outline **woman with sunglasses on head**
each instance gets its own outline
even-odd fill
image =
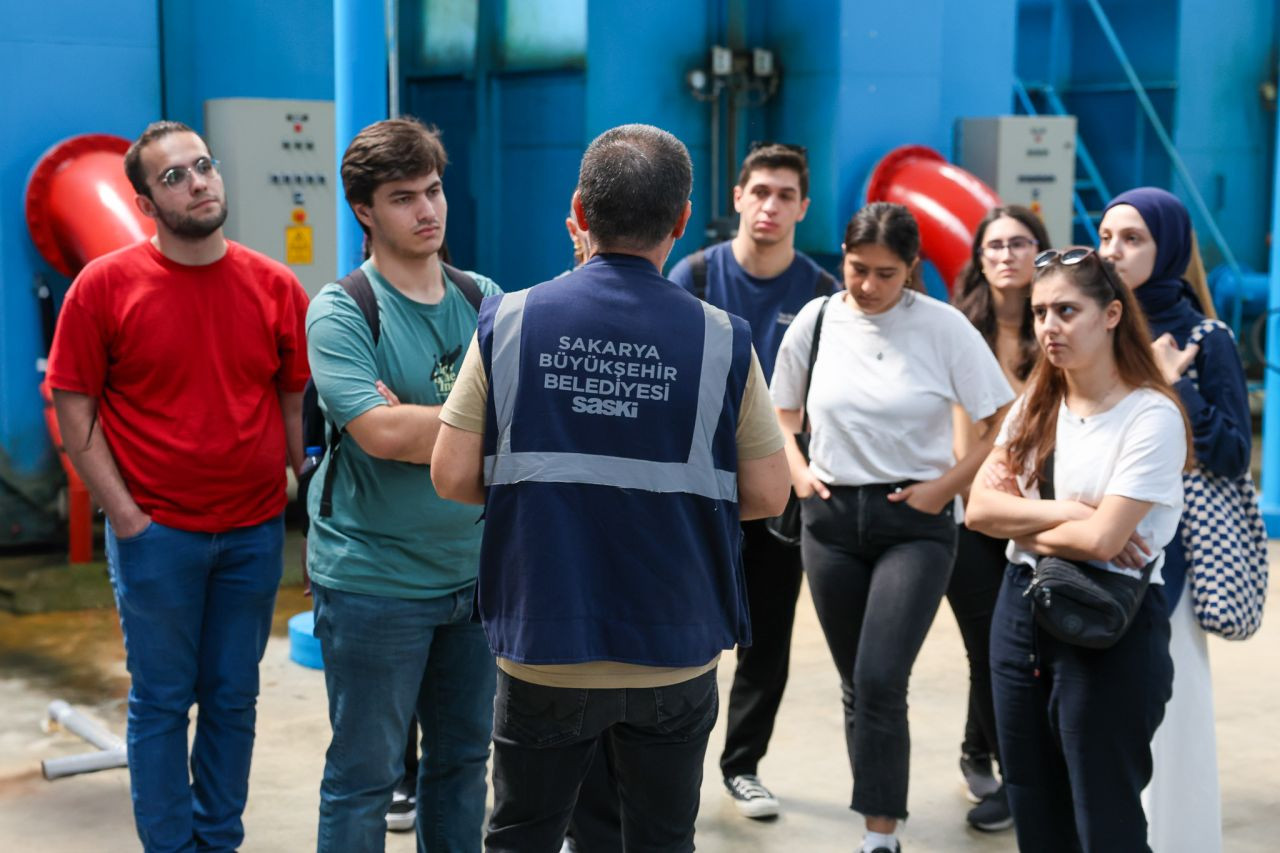
[[[1187,210],[1174,195],[1156,188],[1139,188],[1119,195],[1106,208],[1099,230],[1102,255],[1111,260],[1145,312],[1154,338],[1153,354],[1165,378],[1178,393],[1191,423],[1196,463],[1205,470],[1231,478],[1248,471],[1251,458],[1251,424],[1244,373],[1234,339],[1224,327],[1208,333],[1198,345],[1187,343],[1191,332],[1213,308],[1208,294],[1187,284],[1188,267],[1195,245]],[[1218,851],[1222,849],[1220,804],[1212,692],[1206,636],[1193,615],[1190,591],[1184,588],[1188,578],[1188,556],[1180,532],[1166,552],[1165,577],[1172,632],[1170,647],[1175,669],[1175,690],[1164,721],[1153,742],[1154,773],[1146,796],[1152,844],[1158,850]],[[1199,384],[1184,374],[1194,365]]]
[[[802,498],[802,560],[819,620],[840,677],[848,748],[855,781],[851,808],[865,817],[864,852],[898,852],[897,823],[907,817],[909,746],[906,699],[909,674],[948,583],[956,543],[955,497],[968,485],[1014,395],[984,339],[959,311],[914,289],[920,254],[920,235],[912,215],[902,205],[874,203],[852,216],[842,244],[844,293],[810,302],[794,319],[781,344],[770,391],[784,432],[796,495]],[[971,420],[982,421],[988,434],[963,461],[954,462],[951,405],[961,404]],[[811,461],[803,456],[793,436],[802,426],[804,408],[812,426]],[[811,378],[808,365],[816,329],[819,339]]]
[[[975,229],[971,257],[957,280],[953,303],[984,337],[1015,393],[1020,393],[1038,354],[1028,297],[1038,251],[1049,248],[1049,238],[1041,218],[1026,207],[1011,205],[992,209]],[[982,831],[1000,831],[1013,825],[1005,795],[993,773],[993,759],[999,761],[990,679],[989,654],[991,618],[1004,574],[1006,540],[997,540],[960,525],[955,564],[946,595],[962,635],[969,664],[969,693],[960,766],[969,799],[977,804],[966,816],[971,826]],[[955,458],[963,459],[978,441],[979,434],[963,409],[955,408]]]
[[[1188,460],[1189,429],[1177,398],[1152,357],[1146,323],[1131,292],[1092,249],[1076,248],[1060,254],[1049,250],[1038,257],[1030,300],[1042,353],[970,492],[967,525],[994,537],[1009,538],[1009,564],[994,614],[991,642],[991,669],[1003,774],[1020,850],[1053,851],[1148,851],[1140,793],[1151,775],[1150,739],[1162,719],[1173,675],[1168,651],[1169,623],[1161,586],[1162,549],[1173,537],[1182,508],[1182,472]],[[1039,557],[1047,554],[1087,563],[1086,573],[1114,572],[1151,579],[1135,616],[1119,640],[1106,649],[1087,648],[1062,640],[1040,627],[1026,593]],[[1040,474],[1050,467],[1051,499],[1042,499]]]

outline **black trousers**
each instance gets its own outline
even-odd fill
[[[685,853],[694,849],[693,839],[707,741],[719,711],[715,669],[687,681],[660,688],[578,689],[548,687],[521,681],[499,671],[494,715],[493,754],[494,807],[484,845],[487,853],[558,853],[575,804],[601,742],[607,742],[620,797],[623,846],[627,851]]]
[[[1005,552],[1007,540],[997,540],[962,526],[958,529],[957,555],[946,595],[960,630],[968,659],[969,675],[968,707],[961,752],[971,755],[985,754],[998,755],[995,715],[992,696],[989,652],[992,619],[1007,563]]]
[[[802,574],[800,549],[781,543],[768,532],[763,520],[743,522],[743,561],[753,638],[752,646],[737,648],[737,663],[727,705],[725,743],[719,765],[725,777],[757,773],[758,763],[766,753],[788,676],[792,633]]]
[[[867,817],[906,818],[910,754],[907,708],[908,678],[947,586],[955,554],[956,526],[950,505],[940,514],[928,514],[887,500],[891,485],[831,488],[830,500],[812,497],[803,502],[802,558],[819,620],[840,677],[847,743],[854,781],[851,808]]]
[[[1019,849],[1041,853],[1099,853],[1103,851],[1147,851],[1147,825],[1139,795],[1152,776],[1150,741],[1160,723],[1172,688],[1173,666],[1168,650],[1170,627],[1163,589],[1151,585],[1132,624],[1118,643],[1105,651],[1087,649],[1059,641],[1037,628],[1029,603],[1022,595],[1030,580],[1029,567],[1008,566],[994,617],[991,645],[991,664],[1005,787],[1014,819]]]

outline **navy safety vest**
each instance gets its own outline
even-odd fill
[[[499,656],[526,664],[560,664],[604,660],[665,667],[698,666],[737,644],[750,645],[750,628],[740,556],[736,428],[752,355],[748,323],[701,301],[661,276],[649,262],[631,255],[599,255],[573,273],[533,288],[486,299],[479,314],[477,339],[490,383],[484,438],[486,522],[478,581],[479,608],[492,650]]]

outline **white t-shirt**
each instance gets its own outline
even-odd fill
[[[952,405],[958,402],[975,421],[990,416],[1015,396],[985,340],[960,312],[943,302],[909,290],[894,307],[880,314],[866,315],[839,294],[832,297],[825,314],[808,406],[811,432],[810,469],[825,484],[848,486],[935,479],[955,465],[952,441]],[[781,342],[771,386],[773,405],[784,410],[803,408],[811,340],[821,300],[816,298],[800,311]]]
[[[1151,582],[1162,583],[1163,549],[1176,532],[1183,505],[1182,469],[1186,458],[1185,430],[1180,412],[1169,398],[1152,389],[1137,389],[1106,411],[1084,419],[1070,412],[1064,402],[1059,408],[1054,463],[1054,497],[1075,500],[1097,507],[1105,495],[1116,495],[1154,504],[1135,529],[1157,555]],[[1019,418],[1025,398],[1020,397],[1012,408],[997,438],[997,447],[1006,445],[1015,419]],[[1037,555],[1017,549],[1011,540],[1007,552],[1009,561],[1034,566]],[[1017,478],[1025,496],[1039,499],[1039,487],[1027,488],[1025,471]],[[1089,561],[1097,567],[1139,577],[1138,570],[1120,569],[1108,563]]]

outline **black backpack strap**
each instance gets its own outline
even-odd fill
[[[1054,458],[1056,449],[1047,456],[1042,471],[1038,479],[1040,499],[1051,500],[1055,499],[1054,480]]]
[[[824,270],[820,270],[820,274],[815,284],[814,297],[817,298],[829,296],[835,292],[836,280],[832,274]]]
[[[357,268],[337,282],[356,303],[370,328],[375,348],[380,340],[380,319],[377,300],[371,284],[361,268]],[[335,460],[342,437],[343,431],[338,429],[335,424],[328,430],[327,453],[329,457],[322,486],[319,515],[323,517],[330,517],[332,513],[332,496],[336,467]]]
[[[468,302],[478,313],[483,296],[475,279],[461,270],[446,263],[442,262],[442,266],[449,280],[461,291]]]
[[[705,301],[707,285],[707,263],[704,249],[697,249],[688,259],[693,284],[692,293],[699,299]]]
[[[807,406],[807,402],[812,382],[814,368],[816,364],[824,317],[830,301],[830,295],[828,295],[821,304],[816,320],[810,348],[808,367],[804,399],[804,411],[801,432],[809,432],[809,416]]]
[[[374,345],[378,344],[380,337],[380,320],[377,301],[369,280],[360,267],[352,271],[337,282],[355,302],[360,309],[371,331]]]

